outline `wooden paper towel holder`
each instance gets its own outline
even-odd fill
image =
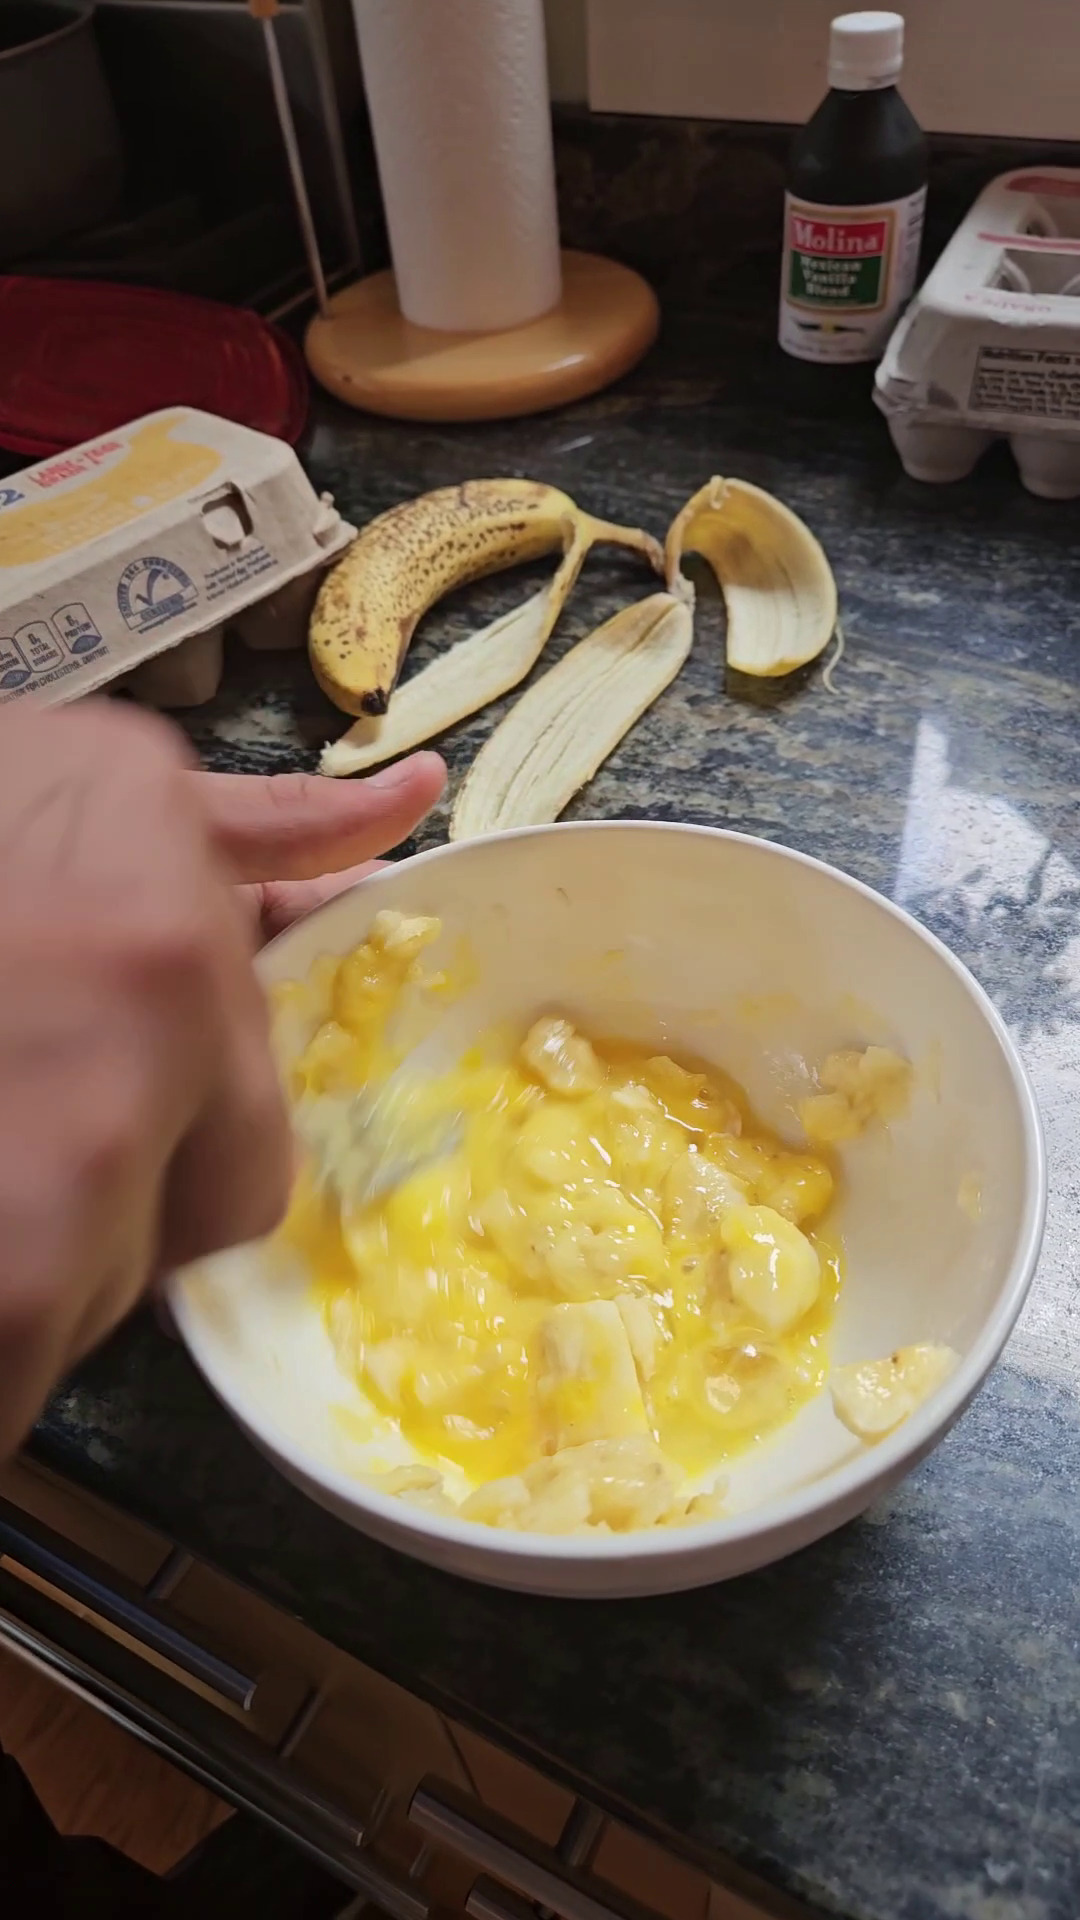
[[[592,253],[562,252],[563,290],[558,305],[532,322],[495,333],[449,332],[416,326],[402,316],[392,271],[375,274],[330,297],[326,311],[312,319],[304,342],[308,363],[316,380],[344,403],[390,417],[424,421],[474,421],[527,415],[578,400],[614,382],[636,364],[656,339],[660,311],[653,289],[633,270]]]
[[[280,0],[247,0],[248,10],[261,24],[274,100],[318,310],[306,331],[305,350],[309,369],[320,384],[346,404],[381,415],[430,422],[508,418],[547,410],[585,397],[618,380],[642,358],[658,335],[660,314],[655,292],[636,271],[595,254],[563,250],[561,297],[556,306],[533,321],[498,332],[448,332],[414,325],[401,314],[393,271],[373,274],[332,295],[328,293],[276,32]]]

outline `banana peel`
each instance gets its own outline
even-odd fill
[[[579,644],[524,694],[482,747],[460,790],[451,818],[450,839],[461,840],[509,828],[555,821],[578,789],[587,784],[632,726],[679,672],[690,650],[693,634],[692,594],[657,593],[622,610]]]
[[[315,677],[327,696],[349,715],[378,717],[385,714],[409,645],[421,618],[445,595],[475,579],[561,551],[565,559],[546,609],[552,626],[590,548],[602,541],[641,551],[661,573],[662,557],[658,544],[644,532],[597,520],[557,488],[526,479],[477,480],[434,491],[398,506],[371,522],[325,579],[317,598],[309,629],[309,653]],[[539,636],[537,652],[547,637],[542,621],[530,623]],[[493,695],[486,693],[462,710],[469,713]]]
[[[727,617],[727,662],[733,669],[754,677],[781,677],[810,662],[824,650],[837,627],[836,583],[823,549],[803,521],[773,495],[742,480],[714,478],[687,503],[671,525],[665,547],[666,575],[669,592],[678,595],[689,587],[680,565],[685,554],[698,553],[708,562],[722,589]]]
[[[321,685],[347,710],[364,716],[321,755],[320,772],[336,778],[363,772],[422,744],[514,689],[535,665],[565,605],[592,544],[605,539],[641,552],[666,577],[668,596],[693,611],[693,588],[681,570],[684,554],[700,552],[715,572],[727,604],[727,662],[741,673],[772,678],[788,674],[820,654],[838,629],[836,585],[824,551],[804,523],[771,494],[741,480],[714,478],[675,516],[663,550],[645,533],[596,521],[559,490],[528,481],[479,481],[421,497],[372,523],[324,585],[311,626],[311,658]],[[537,817],[555,818],[667,681],[634,710],[634,685],[648,685],[638,609],[633,606],[566,658],[556,675],[583,649],[597,643],[571,677],[532,691],[504,724],[523,755],[531,745],[526,727],[551,724],[548,702],[565,698],[573,725],[567,755],[553,763],[529,761],[543,797],[530,799],[521,779],[515,781],[511,808],[545,808]],[[407,646],[421,614],[454,585],[562,546],[562,559],[548,587],[439,656],[390,695]],[[509,824],[510,797],[496,805],[485,793],[486,771],[479,788],[460,801],[454,837],[487,829],[467,825],[494,807],[501,825]],[[615,694],[614,719],[586,727],[575,694],[579,683]],[[657,674],[663,649],[654,644],[648,664]]]
[[[581,569],[587,549],[578,543],[565,555],[551,583],[516,608],[442,653],[395,691],[385,718],[357,721],[340,739],[324,747],[319,762],[320,773],[338,778],[364,772],[417,747],[512,690],[528,674],[543,650]]]

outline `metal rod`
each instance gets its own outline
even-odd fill
[[[179,1547],[174,1547],[144,1589],[146,1600],[162,1604],[171,1597],[181,1582],[195,1565],[194,1556]]]
[[[604,1814],[589,1802],[579,1798],[574,1801],[557,1844],[558,1856],[569,1865],[577,1867],[589,1867],[607,1823]]]
[[[503,1886],[487,1886],[478,1881],[465,1905],[474,1920],[508,1920],[515,1903],[505,1901],[505,1887],[568,1920],[656,1920],[651,1910],[562,1859],[558,1850],[544,1845],[524,1830],[477,1804],[467,1795],[441,1781],[423,1781],[409,1806],[409,1819],[437,1843],[460,1854]]]
[[[581,1798],[577,1798],[572,1805],[556,1847],[558,1858],[570,1866],[589,1868],[605,1828],[606,1820],[600,1810]],[[540,1905],[536,1910],[540,1920],[554,1920],[553,1910]]]
[[[537,1910],[517,1895],[508,1891],[496,1881],[482,1874],[476,1881],[466,1900],[466,1913],[470,1920],[532,1920]]]
[[[416,1889],[403,1884],[362,1851],[366,1832],[352,1817],[323,1798],[298,1775],[283,1767],[261,1743],[179,1682],[150,1666],[39,1591],[0,1567],[0,1635],[34,1664],[232,1805],[263,1820],[318,1863],[395,1920],[430,1920],[429,1904]]]
[[[280,323],[309,304],[313,298],[309,278],[305,276],[303,290],[286,293],[272,289],[258,297],[258,310],[262,311],[268,319]],[[327,292],[336,291],[341,285],[349,282],[353,276],[352,268],[331,269],[327,277]]]
[[[149,1610],[138,1597],[117,1588],[114,1571],[87,1555],[76,1555],[69,1542],[0,1500],[0,1554],[59,1592],[132,1638],[232,1704],[249,1710],[258,1681],[225,1659],[204,1649],[177,1627]]]
[[[330,157],[346,245],[346,257],[342,266],[354,274],[363,269],[362,251],[348,158],[343,137],[331,57],[328,45],[323,0],[308,0],[305,11],[309,27],[309,44],[322,111],[322,123]]]
[[[275,105],[286,156],[304,248],[320,314],[324,318],[328,318],[329,306],[325,276],[286,82],[273,18],[263,17],[261,21]]]
[[[290,1758],[310,1728],[323,1705],[324,1696],[321,1688],[312,1688],[301,1703],[277,1745],[277,1755],[283,1760]]]

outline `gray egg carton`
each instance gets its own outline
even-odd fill
[[[885,416],[906,473],[917,480],[940,483],[966,478],[991,442],[1007,438],[1026,489],[1045,498],[1066,499],[1080,495],[1080,168],[1025,168],[997,177],[978,198],[894,332],[875,378],[875,401]]]

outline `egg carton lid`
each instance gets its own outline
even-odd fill
[[[973,423],[1009,431],[1026,422],[1057,432],[1080,432],[1080,168],[1021,169],[998,177],[980,194],[893,333],[875,379],[875,396],[884,413],[916,409],[927,417],[951,420],[967,414]]]
[[[178,407],[155,412],[9,477],[0,484],[0,703],[28,696],[47,704],[79,698],[193,636],[209,632],[307,573],[316,578],[356,535],[336,511],[329,495],[317,496],[292,449],[282,441],[196,409]]]
[[[1069,498],[1080,492],[1080,168],[1022,168],[998,177],[979,196],[894,331],[875,377],[875,401],[886,417],[906,471],[918,479],[946,481],[964,477],[994,438],[1008,437],[1028,490],[1050,497]]]

